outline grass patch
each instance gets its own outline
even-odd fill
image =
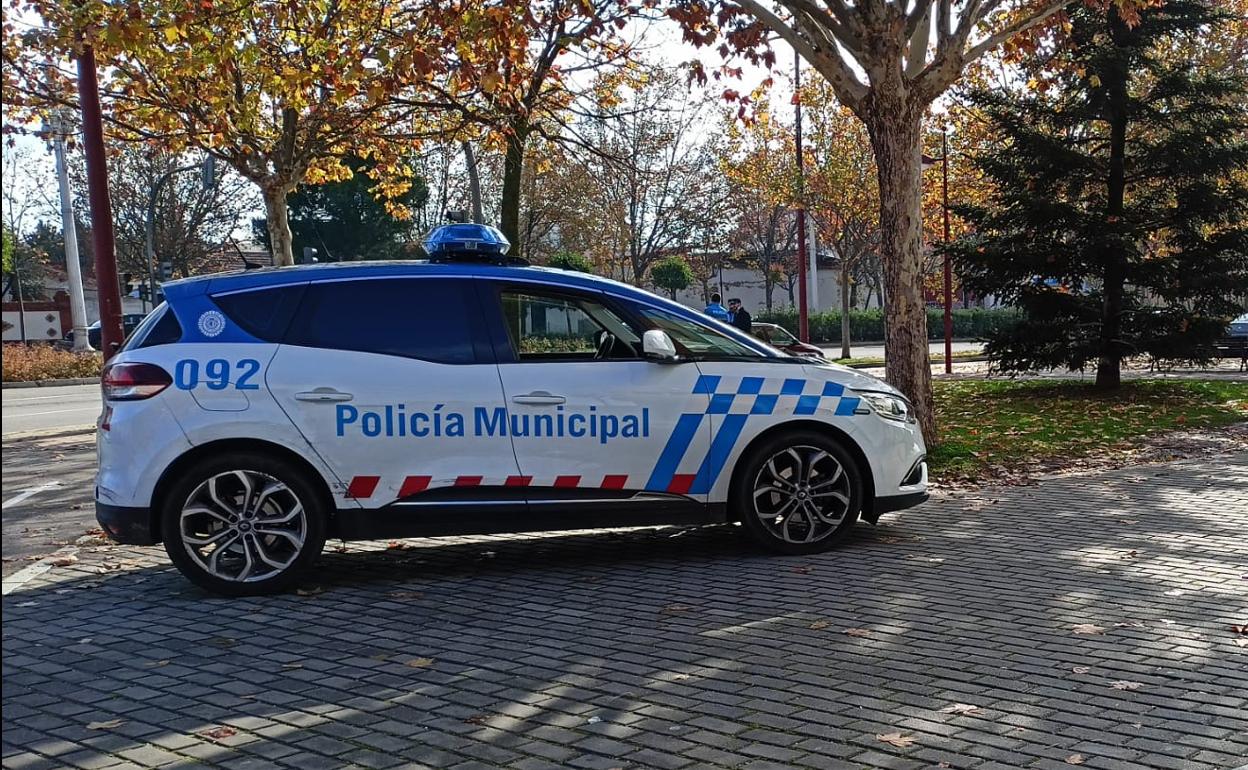
[[[934,382],[940,443],[930,451],[929,462],[933,477],[939,480],[975,476],[989,467],[1020,467],[1036,461],[1086,457],[1128,448],[1140,437],[1176,430],[1223,426],[1248,419],[1248,383],[1220,381],[1129,381],[1113,394],[1102,394],[1083,382],[967,380]]]
[[[42,380],[99,377],[102,366],[102,356],[99,352],[78,354],[44,345],[4,344],[2,356],[2,381],[7,382],[28,382]]]

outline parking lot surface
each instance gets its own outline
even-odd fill
[[[3,602],[3,767],[453,768],[1070,768],[1234,768],[1248,761],[1248,640],[1234,627],[1248,625],[1248,452],[1233,455],[1046,480],[1036,485],[955,494],[857,529],[843,548],[815,557],[779,557],[758,553],[731,527],[379,542],[328,549],[315,579],[296,595],[240,600],[209,598],[172,571],[161,548],[87,547],[6,595]]]

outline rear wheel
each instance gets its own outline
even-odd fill
[[[212,592],[232,596],[256,595],[276,592],[290,587],[320,554],[325,540],[327,510],[321,496],[302,470],[283,460],[248,451],[218,458],[208,458],[192,466],[168,492],[162,514],[162,533],[166,549],[175,566],[191,581]]]
[[[863,486],[861,472],[853,458],[834,440],[814,431],[796,431],[779,435],[752,450],[740,465],[733,492],[735,507],[747,532],[759,543],[770,549],[789,554],[815,553],[830,549],[849,532],[861,511]]]

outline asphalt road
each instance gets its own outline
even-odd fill
[[[2,538],[3,572],[6,576],[30,563],[32,557],[42,556],[76,540],[95,528],[93,494],[96,459],[94,434],[80,430],[15,437],[5,436],[3,444],[3,485]]]
[[[851,353],[854,358],[883,358],[885,354],[884,346],[881,342],[861,345],[851,345]],[[954,353],[969,351],[980,352],[983,347],[983,343],[974,341],[966,342],[954,341],[951,346]],[[818,346],[831,358],[840,358],[841,346],[835,343],[830,344],[825,343]],[[933,355],[944,354],[944,342],[929,343],[929,352]]]
[[[18,433],[57,431],[72,427],[93,426],[101,411],[101,397],[99,384],[24,388],[6,388],[2,390],[2,401],[3,435],[8,437]]]

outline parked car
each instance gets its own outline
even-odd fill
[[[1235,358],[1248,359],[1248,313],[1235,317],[1228,326],[1224,335],[1217,341],[1216,346],[1219,355],[1226,358]]]
[[[751,330],[756,337],[792,355],[815,358],[825,358],[823,351],[814,345],[802,342],[795,336],[782,326],[770,323],[752,323]]]
[[[98,320],[87,327],[88,341],[93,349],[100,350],[102,346],[102,325]],[[145,314],[123,314],[123,329],[126,337],[133,333],[145,317]],[[64,338],[71,346],[74,339],[74,332],[71,328]]]
[[[476,251],[465,261],[308,264],[191,278],[165,284],[167,301],[143,322],[102,373],[104,408],[98,424],[97,519],[117,543],[163,544],[172,562],[195,584],[229,596],[286,589],[314,564],[328,536],[348,540],[738,521],[759,544],[783,553],[812,553],[831,548],[857,521],[917,505],[928,497],[924,441],[907,399],[880,379],[814,359],[799,359],[671,301],[628,285],[581,273],[484,261]]]

